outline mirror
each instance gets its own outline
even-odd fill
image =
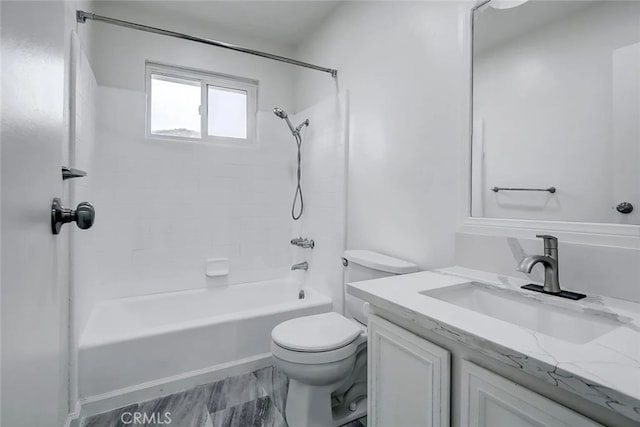
[[[471,197],[471,213],[473,217],[622,224],[640,224],[640,1],[589,1],[491,0],[473,10],[472,192]]]

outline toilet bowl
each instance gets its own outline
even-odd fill
[[[289,377],[289,387],[285,409],[285,416],[289,427],[324,427],[339,426],[366,415],[366,358],[367,340],[364,302],[347,294],[346,299],[346,317],[338,313],[332,312],[292,319],[277,325],[272,332],[271,349],[275,365]],[[346,251],[344,255],[346,268],[344,283],[408,273],[418,271],[415,264],[369,251]]]
[[[282,323],[273,329],[271,349],[275,364],[289,377],[289,386],[285,414],[288,424],[292,427],[296,426],[325,427],[334,425],[332,394],[340,388],[350,377],[355,367],[359,347],[366,343],[366,336],[363,328],[335,312],[331,312],[289,320]]]

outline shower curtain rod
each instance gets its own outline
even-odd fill
[[[337,77],[337,69],[323,67],[308,63],[285,57],[243,47],[236,45],[211,39],[203,38],[144,25],[89,13],[81,10],[76,10],[76,18],[78,23],[86,23],[86,19],[108,23],[124,27],[148,32],[182,39],[245,53],[287,63],[294,65],[328,73],[333,77]]]

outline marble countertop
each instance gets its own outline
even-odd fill
[[[520,286],[531,282],[520,279],[457,267],[450,268],[352,283],[347,286],[348,293],[434,332],[526,372],[545,381],[634,420],[640,421],[640,304],[593,295],[577,302],[538,293],[521,290]],[[621,325],[589,342],[579,344],[570,342],[488,316],[420,293],[444,287],[467,283],[473,281],[487,283],[506,293],[518,292],[531,299],[532,304],[551,304],[564,309],[581,312],[590,316],[602,316]]]

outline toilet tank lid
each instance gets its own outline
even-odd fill
[[[407,261],[371,251],[365,250],[348,250],[344,252],[344,258],[351,262],[362,266],[381,271],[396,274],[404,274],[413,273],[418,271],[418,266],[415,264]]]

